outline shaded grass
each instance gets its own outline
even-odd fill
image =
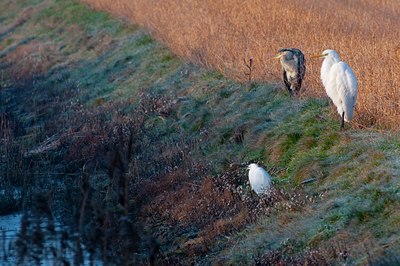
[[[201,68],[179,60],[169,51],[135,26],[127,26],[103,13],[96,13],[74,1],[59,1],[45,6],[26,23],[15,30],[15,35],[35,35],[38,44],[30,43],[33,53],[27,66],[12,59],[23,57],[23,50],[12,50],[6,57],[10,64],[2,66],[2,72],[10,74],[8,84],[1,92],[1,113],[12,114],[11,121],[21,126],[3,128],[12,131],[6,147],[16,147],[15,153],[2,153],[9,159],[23,164],[1,164],[13,178],[14,185],[21,186],[21,180],[32,186],[24,202],[29,207],[32,190],[46,191],[50,187],[57,191],[53,204],[61,209],[66,202],[74,202],[79,210],[82,198],[80,183],[84,172],[90,177],[93,205],[85,218],[89,225],[99,223],[91,218],[102,219],[101,209],[106,211],[116,228],[126,203],[119,200],[117,177],[120,172],[129,180],[129,210],[124,215],[141,230],[142,248],[147,250],[146,237],[154,237],[162,252],[156,255],[158,261],[167,263],[169,258],[181,263],[207,262],[248,263],[276,251],[290,251],[292,256],[306,256],[308,248],[322,248],[344,232],[354,232],[348,243],[357,249],[357,240],[362,242],[365,232],[371,232],[376,246],[381,247],[398,230],[398,178],[396,164],[399,153],[399,137],[394,133],[388,136],[380,132],[351,130],[340,133],[337,119],[333,119],[327,99],[291,98],[276,84],[253,83],[251,89],[222,76],[221,72]],[[251,162],[259,162],[272,173],[278,197],[269,202],[254,196],[248,187],[246,165]],[[48,50],[34,50],[41,42],[53,44],[54,57],[43,56]],[[74,223],[73,211],[59,211],[66,221]],[[47,66],[34,73],[24,70],[35,64]],[[21,80],[13,79],[16,70],[30,74]],[[114,246],[106,252],[117,255],[122,246]],[[366,254],[354,252],[354,261]],[[127,155],[117,165],[118,154]],[[76,179],[66,188],[61,188],[70,182],[71,176]],[[127,148],[130,138],[134,139],[131,149]],[[145,260],[152,256],[150,251],[146,251]],[[88,238],[92,232],[87,225]],[[313,180],[303,186],[302,181]]]

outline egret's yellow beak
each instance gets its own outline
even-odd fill
[[[322,58],[326,56],[328,54],[318,54],[316,55],[312,55],[311,58]]]

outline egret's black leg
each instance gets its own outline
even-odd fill
[[[344,128],[344,116],[345,112],[342,113],[341,122],[340,130],[341,132]]]

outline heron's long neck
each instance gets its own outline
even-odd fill
[[[329,80],[329,74],[331,69],[333,65],[333,64],[337,62],[336,58],[328,57],[326,57],[323,62],[322,64],[321,71],[321,79],[323,83],[323,84],[326,88],[326,86]]]

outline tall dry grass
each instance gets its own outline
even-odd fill
[[[359,94],[355,121],[360,125],[397,129],[400,124],[400,34],[400,1],[384,0],[356,0],[350,1],[336,0],[332,1],[324,0],[320,1],[310,0],[299,1],[293,0],[251,0],[245,1],[233,0],[83,0],[96,8],[109,11],[117,15],[131,19],[150,30],[156,38],[167,44],[177,55],[188,58],[203,65],[215,68],[223,73],[240,81],[244,81],[247,77],[243,72],[247,70],[242,60],[253,58],[255,68],[252,76],[258,80],[278,80],[280,76],[280,67],[278,62],[270,59],[280,47],[298,47],[308,55],[318,53],[328,48],[337,50],[344,61],[352,67],[359,80]],[[319,78],[320,60],[308,58],[308,66],[305,85],[307,95],[320,96],[324,95],[324,90]]]

